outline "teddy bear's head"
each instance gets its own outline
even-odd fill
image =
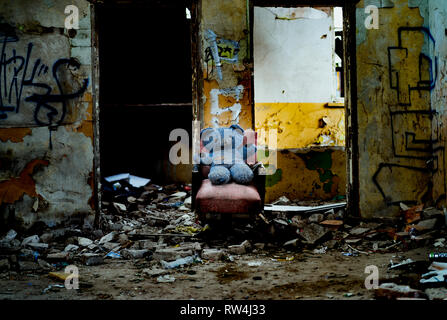
[[[233,125],[228,128],[207,128],[201,131],[201,139],[203,146],[206,151],[202,156],[202,163],[207,164],[218,164],[231,165],[235,163],[239,163],[244,161],[244,148],[243,144],[244,138],[244,130],[238,125]]]

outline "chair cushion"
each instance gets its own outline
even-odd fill
[[[204,213],[220,213],[224,214],[239,213],[255,213],[261,209],[261,198],[255,186],[253,185],[243,185],[232,182],[224,185],[213,185],[209,179],[204,179],[196,197],[196,203],[198,211]]]

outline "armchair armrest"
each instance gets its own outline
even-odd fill
[[[253,165],[252,169],[254,173],[254,177],[253,181],[255,186],[256,187],[261,198],[261,202],[262,206],[261,210],[263,211],[265,198],[265,190],[266,174],[266,170],[264,166],[261,162],[259,162],[254,165]]]
[[[252,170],[253,170],[255,176],[258,175],[266,175],[266,170],[262,162],[258,162],[252,166]]]
[[[193,211],[195,210],[195,206],[196,198],[198,192],[201,185],[202,177],[200,169],[200,165],[196,164],[193,166],[192,175],[192,186],[191,203],[191,207]]]

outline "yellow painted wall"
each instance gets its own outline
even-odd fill
[[[285,196],[292,200],[318,199],[327,200],[331,200],[339,196],[344,196],[346,189],[346,158],[344,150],[338,149],[318,148],[314,150],[298,150],[294,152],[290,150],[277,151],[277,172],[273,175],[267,176],[266,189],[266,203],[272,202],[282,196]]]
[[[344,146],[345,129],[344,120],[344,109],[325,108],[326,103],[255,103],[255,124],[258,135],[258,145],[272,145],[269,139],[268,130],[277,130],[277,165],[278,171],[273,175],[267,177],[266,190],[266,203],[271,202],[284,195],[291,199],[315,199],[330,200],[338,196],[344,196],[346,189],[346,159],[345,152],[342,147],[336,149],[329,146]],[[328,137],[332,142],[323,147],[316,147],[324,136]],[[322,122],[326,123],[324,127],[320,127]]]
[[[344,146],[345,140],[344,109],[327,108],[324,103],[255,103],[255,126],[257,131],[262,130],[267,131],[273,129],[277,129],[278,139],[277,148],[281,149],[296,148],[301,148],[313,145],[317,145],[321,144],[321,136],[324,135],[330,138],[332,142],[326,145],[335,146]],[[321,129],[319,122],[321,118],[326,125]],[[260,144],[266,144],[265,138],[263,141],[259,141]]]

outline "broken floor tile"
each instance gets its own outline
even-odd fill
[[[371,228],[356,227],[352,229],[349,232],[350,234],[355,235],[361,235],[369,231],[370,229]]]
[[[107,242],[110,242],[114,240],[117,234],[115,231],[113,231],[108,234],[104,236],[100,239],[99,244],[103,244]]]
[[[64,250],[64,252],[70,252],[77,251],[79,248],[79,246],[72,244],[70,244],[66,246]]]
[[[24,246],[30,243],[37,243],[41,240],[40,239],[38,235],[32,235],[34,236],[30,236],[22,240],[22,241],[21,245]]]
[[[129,259],[139,259],[145,257],[145,256],[149,251],[146,249],[137,250],[127,249],[123,249],[122,251],[121,249],[121,254],[124,258]]]
[[[437,217],[441,217],[445,215],[444,214],[443,211],[437,209],[432,207],[430,207],[423,210],[422,215],[424,219],[428,219]]]
[[[71,261],[73,257],[73,255],[69,252],[60,252],[56,253],[52,253],[47,255],[46,258],[47,260],[56,261]]]
[[[161,265],[166,269],[173,269],[179,267],[183,267],[183,266],[192,264],[196,262],[201,262],[201,260],[193,256],[187,256],[189,257],[180,258],[176,260],[171,262],[167,262],[163,260],[160,261]]]
[[[437,219],[435,218],[431,218],[433,219],[424,220],[420,221],[416,226],[416,227],[419,231],[421,229],[428,230],[432,230],[435,226],[437,222]]]
[[[300,233],[298,229],[297,231],[297,235],[298,234],[309,244],[314,244],[321,239],[327,234],[329,233],[329,230],[326,228],[317,224],[309,224],[303,228],[301,232]]]
[[[212,260],[216,261],[221,260],[224,254],[223,250],[219,249],[203,249],[201,255],[202,259],[208,260]]]
[[[142,270],[142,273],[148,276],[153,277],[164,275],[168,273],[169,271],[165,269],[154,268],[150,269],[151,268],[147,268]]]
[[[154,252],[153,257],[154,260],[162,260],[169,261],[176,260],[176,259],[189,256],[193,254],[193,250],[185,250],[182,248],[161,248],[163,249],[158,249]]]
[[[307,225],[307,220],[303,219],[300,215],[296,215],[291,218],[291,220],[293,225],[298,228],[302,228]]]
[[[179,245],[179,247],[185,250],[201,251],[200,250],[202,249],[200,243],[196,242],[190,242],[188,243],[184,242]]]
[[[115,209],[116,209],[118,213],[123,213],[127,212],[127,209],[125,205],[121,203],[115,202],[113,202],[113,205]]]
[[[324,220],[324,215],[322,214],[316,213],[314,214],[313,214],[308,218],[308,222],[311,223],[319,223]]]
[[[245,254],[251,247],[250,241],[246,240],[239,245],[234,245],[228,246],[228,249],[229,253],[238,255]]]

